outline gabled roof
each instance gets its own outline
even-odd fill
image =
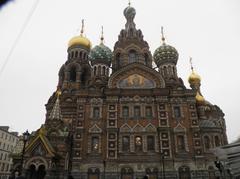
[[[43,147],[46,149],[47,153],[51,156],[55,156],[55,152],[56,153],[50,142],[46,136],[45,135],[46,133],[45,128],[43,125],[37,132],[36,136],[34,136],[34,137],[29,143],[26,148],[26,153],[27,153],[34,150],[34,148],[38,146],[39,142],[42,143]]]

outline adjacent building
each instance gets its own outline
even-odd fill
[[[9,130],[9,126],[0,126],[0,179],[7,179],[11,172],[10,171],[10,170],[12,166],[12,161],[11,154],[14,148],[18,142],[19,138],[18,137],[18,133],[16,132],[10,132]]]
[[[130,5],[123,10],[126,21],[125,27],[120,32],[117,40],[112,50],[104,44],[103,32],[99,44],[92,48],[90,40],[84,34],[84,23],[80,35],[72,38],[69,42],[67,51],[68,57],[60,69],[57,89],[49,99],[46,105],[46,117],[45,122],[31,138],[26,148],[24,158],[24,168],[27,178],[65,178],[71,175],[75,178],[88,179],[98,179],[102,178],[113,179],[126,179],[141,178],[147,174],[151,179],[164,178],[179,178],[183,179],[196,178],[214,178],[219,174],[214,164],[215,158],[210,149],[216,147],[227,144],[226,128],[224,114],[220,108],[206,100],[200,90],[201,82],[200,76],[192,69],[188,80],[191,88],[187,88],[177,73],[178,52],[173,46],[168,45],[162,31],[162,42],[152,55],[148,42],[144,40],[143,32],[137,28],[134,19],[137,11]],[[156,38],[160,35],[156,34]]]

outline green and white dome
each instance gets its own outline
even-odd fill
[[[157,65],[158,66],[159,66],[164,63],[174,63],[176,65],[178,58],[179,55],[178,54],[177,50],[173,47],[169,45],[166,45],[164,42],[160,47],[156,49],[153,56],[154,60]]]
[[[90,59],[90,60],[92,64],[93,65],[97,63],[103,63],[109,65],[110,65],[112,58],[113,55],[111,49],[103,44],[104,43],[100,43],[100,45],[97,45],[91,50],[89,55]]]

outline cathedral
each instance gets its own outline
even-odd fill
[[[176,179],[205,178],[213,179],[220,175],[213,163],[216,159],[212,153],[212,148],[227,144],[226,128],[224,114],[220,108],[206,100],[201,92],[201,79],[192,66],[188,80],[191,88],[187,88],[177,73],[178,51],[167,43],[162,30],[162,41],[158,48],[152,54],[141,30],[137,29],[134,20],[137,11],[130,4],[123,10],[126,21],[125,27],[120,31],[117,41],[112,50],[104,44],[104,37],[102,33],[99,45],[92,47],[90,40],[84,35],[84,24],[83,22],[80,35],[73,37],[69,42],[67,51],[68,55],[66,61],[61,67],[58,74],[59,78],[56,90],[46,103],[46,117],[45,122],[30,138],[24,154],[23,169],[27,179],[63,179],[72,177],[76,179],[131,179],[142,178],[147,175],[151,179]]]

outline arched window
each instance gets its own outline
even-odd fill
[[[137,152],[142,151],[142,137],[140,136],[136,136],[135,139],[135,151]]]
[[[98,67],[97,74],[100,75],[101,75],[101,66],[99,65]]]
[[[72,67],[70,71],[70,80],[71,82],[75,82],[76,80],[76,68],[74,67]]]
[[[145,111],[146,117],[147,118],[152,118],[152,107],[150,106],[146,106],[145,110],[147,111]]]
[[[148,65],[148,61],[149,57],[148,59],[148,54],[145,53],[144,55],[145,65]]]
[[[74,56],[74,52],[72,50],[71,54],[71,58],[75,57]]]
[[[116,68],[119,68],[120,66],[120,54],[119,52],[116,56]]]
[[[78,56],[78,51],[75,51],[75,58],[79,57]]]
[[[179,175],[179,179],[191,179],[191,177],[190,168],[186,166],[183,166],[178,169]]]
[[[134,117],[135,119],[139,119],[141,116],[140,106],[134,106]]]
[[[171,75],[173,74],[171,66],[168,66],[168,74]]]
[[[184,135],[178,135],[177,138],[177,148],[179,152],[184,151],[185,151],[185,144]]]
[[[107,75],[105,74],[106,72],[106,68],[107,67],[103,66],[103,70],[102,75]]]
[[[213,137],[215,138],[215,145],[216,147],[220,146],[220,141],[218,136]]]
[[[86,59],[86,53],[83,53],[83,59]]]
[[[92,152],[98,152],[99,150],[99,137],[95,136],[93,138],[92,136],[91,146]]]
[[[154,151],[155,149],[155,143],[154,136],[147,136],[147,150],[150,151]]]
[[[93,117],[94,119],[98,119],[100,116],[100,111],[99,107],[94,107],[93,110]]]
[[[100,170],[97,168],[91,168],[89,169],[88,170],[88,179],[99,179],[100,177]]]
[[[128,167],[124,168],[122,168],[121,171],[121,179],[132,179],[133,177],[133,169]]]
[[[172,67],[173,75],[176,76],[176,71],[174,67]]]
[[[122,113],[123,118],[128,118],[129,116],[129,107],[127,106],[123,106]]]
[[[165,65],[163,68],[163,76],[167,76],[167,67]]]
[[[137,56],[137,54],[135,50],[130,50],[129,53],[129,63],[137,62],[138,61]]]
[[[129,152],[130,150],[130,137],[128,136],[123,136],[122,141],[122,150],[125,152]]]
[[[82,57],[82,51],[80,51],[79,56],[81,59]]]
[[[210,148],[210,140],[208,136],[204,136],[204,142],[205,150],[209,150]]]
[[[98,67],[94,66],[94,75],[96,75],[97,68]]]

